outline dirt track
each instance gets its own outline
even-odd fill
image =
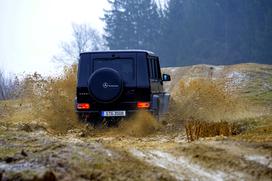
[[[177,134],[169,136],[157,134],[152,136],[144,137],[115,136],[109,133],[103,131],[97,134],[85,137],[79,133],[71,133],[65,136],[60,136],[52,135],[42,130],[27,132],[17,128],[7,128],[2,126],[0,130],[1,134],[0,139],[1,146],[0,159],[1,180],[92,180],[272,180],[272,144],[253,144],[233,141],[229,138],[219,137],[205,139],[192,143],[188,143],[183,134]]]
[[[21,104],[20,100],[0,103],[0,180],[86,180],[268,180],[272,180],[272,124],[271,113],[272,87],[271,66],[250,64],[246,65],[241,64],[227,67],[211,67],[205,65],[181,68],[169,68],[164,70],[172,75],[173,81],[166,88],[170,90],[173,98],[182,102],[189,97],[188,102],[183,107],[173,104],[174,110],[167,118],[165,123],[158,124],[145,115],[141,115],[136,121],[141,121],[136,123],[132,121],[120,128],[94,130],[86,128],[72,129],[68,134],[60,135],[54,133],[49,129],[54,129],[61,132],[69,127],[68,121],[71,116],[68,112],[74,108],[66,104],[60,106],[60,112],[44,112],[43,117],[39,114],[33,114],[31,103]],[[230,123],[242,121],[243,129],[240,135],[226,137],[220,136],[209,138],[200,138],[200,140],[188,143],[183,129],[186,118],[199,113],[201,120],[214,121],[215,117],[223,118],[227,111],[235,119]],[[213,81],[227,78],[227,87],[236,88],[237,92],[232,94],[243,96],[253,103],[253,109],[241,109],[231,104],[223,105],[221,97],[230,98],[224,94],[216,94],[209,89],[202,89],[210,86],[202,85],[187,88],[189,93],[196,89],[202,99],[192,99],[191,94],[178,95],[180,87],[179,80],[185,80],[184,85],[190,85],[190,80],[200,80],[197,82],[203,83],[203,77]],[[260,109],[260,105],[265,105],[267,109]],[[219,106],[225,106],[223,113]],[[78,120],[71,126],[78,126]],[[211,94],[214,101],[210,102]],[[41,122],[47,118],[49,121]],[[231,102],[228,98],[226,102]],[[68,111],[64,108],[69,107]]]

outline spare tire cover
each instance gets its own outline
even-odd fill
[[[102,68],[97,70],[91,75],[89,79],[88,84],[89,91],[91,95],[96,101],[105,103],[110,102],[112,102],[119,98],[122,92],[123,88],[123,83],[122,79],[120,75],[116,70],[109,68]]]

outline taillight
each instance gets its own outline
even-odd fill
[[[90,104],[86,103],[78,103],[77,105],[77,109],[90,109]]]
[[[138,108],[142,109],[149,108],[150,107],[150,103],[148,102],[138,102],[137,105]]]

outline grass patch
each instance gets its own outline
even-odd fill
[[[19,150],[17,147],[0,147],[0,160],[2,157],[2,159],[7,157],[11,157],[15,155]]]
[[[253,102],[261,105],[272,105],[272,91],[264,91],[266,92],[252,93],[249,95],[247,95],[247,98]]]
[[[1,121],[4,117],[8,116],[14,112],[13,109],[14,111],[14,105],[18,102],[14,100],[2,100],[4,101],[0,101],[0,117]]]
[[[239,134],[241,131],[241,130],[238,124],[230,123],[226,121],[214,122],[203,121],[195,120],[187,120],[185,124],[185,127],[187,139],[189,141],[194,141],[199,139],[200,138],[208,137],[221,136],[230,136]]]
[[[219,136],[229,136],[233,139],[238,141],[261,142],[272,142],[272,115],[268,116],[264,116],[253,118],[249,118],[238,120],[234,122],[225,121],[213,122],[208,121],[190,120],[185,121],[185,128],[188,141],[194,141],[200,138]]]
[[[269,116],[265,116],[257,118],[253,118],[245,120],[243,120],[244,124],[244,125],[248,125],[246,130],[241,134],[235,137],[233,139],[246,141],[253,142],[272,142],[272,117],[271,115]]]
[[[250,100],[252,103],[265,106],[271,106],[272,98],[272,74],[268,74],[267,72],[261,72],[263,73],[259,73],[251,74],[252,79],[248,85],[241,90],[240,95]]]

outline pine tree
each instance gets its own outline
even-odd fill
[[[106,23],[105,33],[106,32],[105,38],[107,42],[110,49],[146,49],[156,51],[157,38],[160,34],[160,17],[156,3],[151,0],[133,0],[135,1],[127,0],[116,0],[112,1],[109,1],[113,9],[105,12],[104,19]]]
[[[161,57],[161,66],[179,66],[197,64],[230,64],[246,62],[250,62],[271,63],[272,55],[271,46],[272,48],[272,1],[270,0],[205,0],[168,0],[167,8],[163,10],[159,9],[153,0],[111,0],[112,9],[106,12],[104,18],[106,25],[105,31],[106,33],[105,37],[110,49],[146,49],[154,51]]]
[[[178,65],[178,54],[185,49],[182,46],[182,42],[184,42],[183,37],[183,20],[184,22],[183,13],[183,2],[179,0],[169,0],[167,8],[164,13],[164,19],[162,29],[162,36],[163,38],[161,42],[161,57],[162,63],[160,63],[164,66],[174,66]]]

